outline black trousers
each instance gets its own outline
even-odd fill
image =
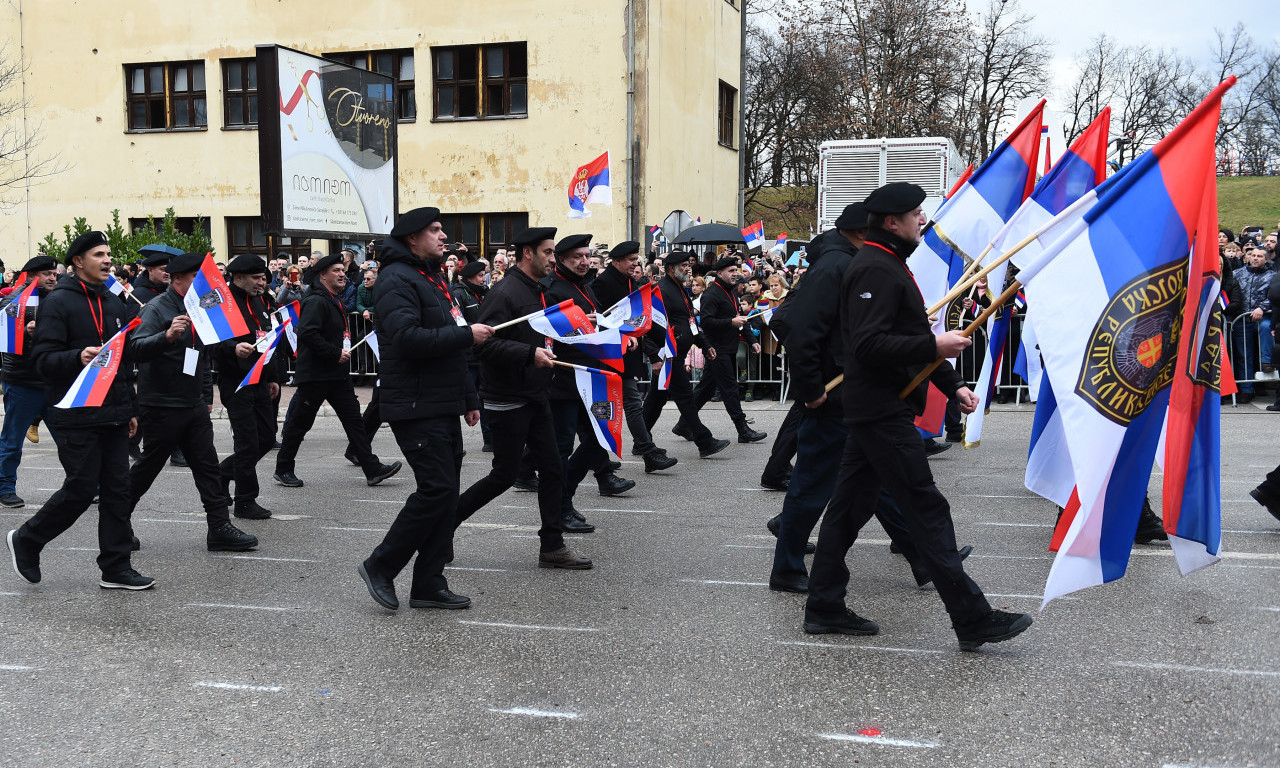
[[[455,527],[455,518],[459,495],[459,476],[463,453],[460,421],[456,415],[392,422],[391,428],[406,461],[414,473],[417,488],[408,498],[387,533],[370,558],[378,570],[393,577],[401,572],[416,552],[410,596],[423,596],[448,587],[443,571]]]
[[[770,456],[762,473],[762,479],[771,482],[784,481],[792,469],[792,459],[797,455],[799,426],[808,409],[803,402],[795,401],[789,410],[775,437]]]
[[[139,418],[139,425],[144,434],[142,457],[129,470],[130,487],[129,515],[166,466],[174,448],[180,448],[185,455],[210,526],[228,521],[230,500],[223,492],[208,405],[201,404],[190,407],[165,407],[143,406]]]
[[[821,526],[810,576],[809,609],[823,613],[843,610],[849,573],[844,559],[862,527],[874,515],[882,485],[900,508],[921,563],[930,575],[956,627],[985,617],[991,610],[979,586],[965,574],[958,552],[948,503],[934,483],[920,436],[909,417],[899,416],[875,422],[850,425],[837,484]]]
[[[321,405],[325,402],[329,403],[340,420],[349,442],[350,448],[366,476],[373,476],[382,463],[371,451],[369,436],[365,433],[358,402],[348,376],[340,380],[312,382],[298,385],[289,409],[284,426],[281,449],[277,452],[276,473],[294,472],[296,458],[304,437],[313,425]]]
[[[561,519],[563,474],[549,402],[529,402],[512,410],[488,410],[493,454],[490,472],[462,493],[458,504],[455,528],[513,485],[526,444],[529,449],[539,476],[538,502],[541,521],[539,533],[542,551],[553,551],[564,547]]]
[[[19,528],[15,537],[38,551],[73,525],[92,503],[95,494],[99,496],[98,513],[99,567],[104,574],[114,574],[130,568],[131,544],[129,485],[129,437],[127,424],[89,428],[59,427],[54,436],[59,458],[65,473],[63,484],[32,518]]]
[[[276,430],[275,421],[275,407],[271,398],[268,384],[262,383],[245,387],[237,392],[238,383],[220,382],[219,387],[221,401],[225,407],[233,435],[233,453],[218,464],[219,476],[223,483],[234,480],[235,486],[234,503],[240,505],[255,501],[259,497],[260,488],[256,467],[259,462],[274,446]]]
[[[364,431],[371,443],[384,422],[380,412],[380,386],[375,385],[372,390],[371,398],[361,418]],[[346,451],[351,453],[352,447],[349,441]]]
[[[670,400],[675,400],[680,416],[679,421],[694,434],[694,440],[697,445],[703,446],[714,440],[712,433],[701,421],[698,412],[698,407],[694,402],[694,391],[687,372],[683,363],[684,357],[677,354],[677,359],[673,361],[671,381],[668,390],[659,390],[658,383],[660,372],[652,374],[649,388],[644,400],[643,417],[646,425],[651,433],[660,417],[664,406]]]
[[[744,421],[746,417],[740,403],[739,390],[735,367],[735,358],[734,354],[717,353],[716,358],[706,360],[703,376],[693,391],[693,401],[696,409],[700,410],[710,399],[718,388],[726,411],[736,424]]]
[[[607,452],[600,444],[593,431],[585,408],[580,400],[551,400],[550,405],[555,428],[557,448],[562,465],[563,477],[561,510],[564,515],[573,512],[573,498],[579,485],[587,474],[599,467],[608,457]],[[579,447],[574,448],[575,437]]]

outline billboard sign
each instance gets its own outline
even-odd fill
[[[260,109],[259,140],[262,213],[267,233],[288,236],[358,240],[386,236],[393,226],[398,202],[397,128],[394,78],[275,45],[257,46]]]

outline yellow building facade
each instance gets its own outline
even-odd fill
[[[44,236],[83,216],[100,229],[117,208],[123,221],[161,215],[171,206],[182,221],[203,216],[220,259],[245,251],[265,253],[291,245],[261,232],[255,82],[250,63],[257,44],[277,44],[396,75],[399,104],[399,209],[433,204],[449,214],[450,237],[491,252],[526,223],[594,233],[598,242],[635,238],[676,208],[708,221],[739,222],[739,147],[742,20],[739,1],[709,0],[401,1],[267,0],[206,4],[138,0],[122,3],[16,0],[0,9],[9,55],[23,54],[26,68],[21,85],[28,105],[14,128],[38,135],[37,156],[55,155],[65,170],[8,196],[19,203],[0,211],[0,234],[10,266],[34,254]],[[568,220],[568,184],[574,169],[610,151],[613,206],[591,206],[592,218]],[[337,243],[293,243],[293,250],[327,250]]]

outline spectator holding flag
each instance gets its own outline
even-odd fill
[[[40,554],[44,547],[74,524],[98,495],[98,524],[100,587],[110,589],[141,590],[151,588],[155,582],[132,568],[129,498],[128,440],[137,428],[134,393],[127,376],[131,362],[126,352],[98,405],[49,409],[48,424],[56,432],[59,458],[65,473],[63,484],[33,517],[7,535],[6,541],[16,573],[32,585],[41,581]],[[106,291],[105,284],[111,268],[111,253],[105,234],[92,230],[76,238],[66,251],[70,277],[58,283],[41,303],[32,351],[37,370],[45,383],[46,402],[60,403],[88,364],[93,361],[109,339],[125,327],[126,308]]]

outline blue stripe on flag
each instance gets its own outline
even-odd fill
[[[1063,155],[1049,175],[1042,179],[1032,196],[1051,215],[1056,216],[1089,191],[1095,187],[1096,172],[1091,165],[1072,151],[1068,151]]]
[[[974,175],[969,183],[1000,217],[1003,221],[1007,221],[1023,202],[1030,169],[1017,150],[1006,144],[1002,144],[994,155],[984,163]],[[971,254],[975,259],[978,254]]]
[[[1104,583],[1116,580],[1124,575],[1133,545],[1143,501],[1146,496],[1152,468],[1169,399],[1168,387],[1158,393],[1145,410],[1130,423],[1121,442],[1105,493],[1102,524],[1100,534],[1099,551]]]
[[[1180,216],[1169,195],[1154,152],[1148,152],[1131,163],[1125,176],[1129,183],[1118,186],[1083,216],[1089,224],[1089,240],[1108,292],[1112,297],[1127,283],[1140,274],[1151,271],[1164,264],[1187,257],[1189,240]]]

